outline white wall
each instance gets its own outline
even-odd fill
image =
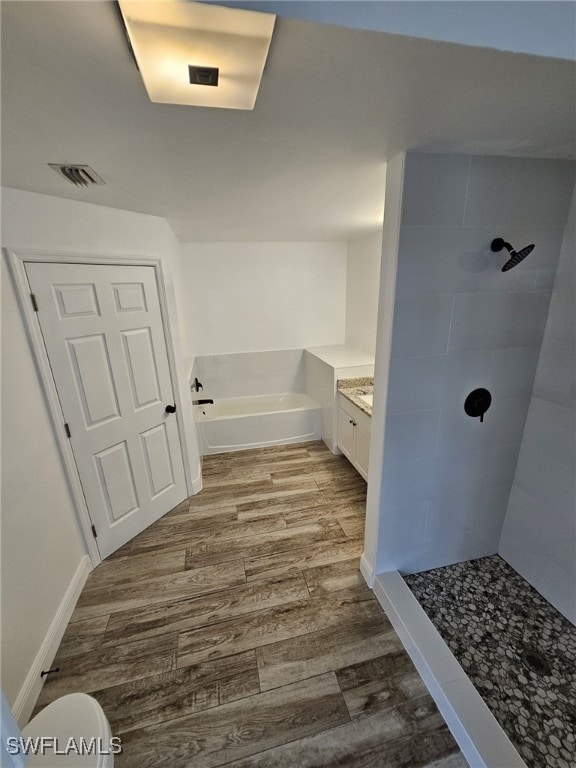
[[[380,269],[382,254],[382,232],[348,242],[346,297],[346,325],[345,342],[347,347],[364,351],[372,355],[375,355],[380,279]]]
[[[202,355],[300,348],[312,346],[343,343],[345,335],[347,245],[342,242],[296,243],[190,243],[182,245],[185,291],[190,311],[188,331],[196,354]]]
[[[513,480],[574,181],[574,164],[560,161],[408,153],[405,165],[381,488],[377,570],[419,571],[496,552]],[[537,249],[521,264],[507,273],[500,272],[508,255],[491,253],[490,242],[500,235],[519,248],[533,241]],[[464,398],[476,387],[487,387],[492,393],[492,405],[483,423],[464,414]],[[378,341],[378,356],[385,354],[386,334]]]
[[[50,422],[12,285],[2,262],[2,376],[1,399],[2,406],[1,573],[2,634],[1,653],[2,688],[12,706],[84,553],[85,548],[73,511]]]
[[[573,198],[570,220],[566,229],[555,283],[519,457],[500,542],[499,553],[550,602],[576,625],[576,489],[575,485],[576,449],[576,198]]]
[[[59,460],[45,403],[13,288],[3,259],[2,266],[2,616],[2,686],[9,701],[13,705],[77,567],[85,551]],[[178,244],[167,222],[160,218],[10,189],[2,189],[2,245],[16,249],[43,249],[55,251],[162,257],[165,266],[172,333],[178,334],[174,287],[180,285]],[[190,413],[188,441],[191,465],[195,476],[199,473],[199,460],[194,444]],[[179,382],[188,398],[187,383],[181,369]]]

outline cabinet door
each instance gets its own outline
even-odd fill
[[[368,476],[370,439],[370,434],[359,427],[356,427],[356,439],[355,446],[356,452],[355,456],[356,466],[361,475],[362,475],[366,481]]]
[[[354,422],[347,412],[340,408],[339,413],[338,446],[346,456],[348,458],[354,462],[355,446],[354,448],[355,434],[355,426]]]

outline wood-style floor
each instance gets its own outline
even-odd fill
[[[123,754],[115,758],[117,768],[197,768],[226,765],[236,768],[417,767],[465,768],[466,763],[372,591],[366,587],[358,569],[363,543],[366,484],[344,458],[333,456],[322,443],[308,443],[206,457],[203,470],[204,490],[166,515],[95,569],[87,581],[54,662],[61,670],[44,685],[37,710],[66,692],[85,691],[101,702],[115,735],[122,736]]]

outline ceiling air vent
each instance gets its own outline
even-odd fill
[[[49,163],[48,165],[68,181],[76,186],[82,186],[86,187],[98,184],[101,185],[105,183],[91,167],[87,165],[77,165],[55,164]]]

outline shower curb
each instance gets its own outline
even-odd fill
[[[463,669],[397,570],[376,575],[373,589],[376,597],[383,608],[422,678],[471,768],[527,768],[526,764],[475,688]]]

